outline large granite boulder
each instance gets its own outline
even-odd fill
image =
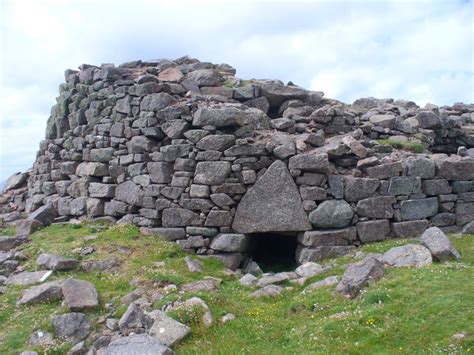
[[[236,232],[243,233],[273,232],[296,231],[303,231],[312,229],[304,210],[298,189],[285,164],[281,161],[275,161],[267,170],[264,174],[247,192],[242,198],[237,208],[232,227]]]
[[[432,257],[430,251],[422,245],[413,244],[409,244],[399,247],[395,247],[384,253],[383,258],[384,263],[390,266],[397,267],[421,267],[432,263]]]
[[[363,287],[367,286],[371,282],[378,280],[384,276],[384,266],[377,258],[369,256],[360,262],[348,266],[344,274],[342,279],[336,287],[336,291],[349,298],[354,298],[359,294]]]

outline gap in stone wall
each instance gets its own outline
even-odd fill
[[[269,232],[267,233],[257,233],[249,234],[249,245],[248,254],[261,268],[263,272],[269,272],[292,271],[297,267],[296,257],[295,259],[296,249],[298,244],[297,239],[297,233],[287,233]]]

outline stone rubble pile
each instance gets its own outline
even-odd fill
[[[119,65],[81,65],[79,71],[68,70],[47,124],[46,135],[31,171],[11,176],[0,199],[0,209],[5,223],[17,221],[17,236],[25,236],[42,226],[71,219],[107,219],[141,226],[143,233],[160,235],[195,253],[221,258],[230,268],[237,268],[244,261],[251,234],[289,232],[299,234],[296,258],[299,263],[345,254],[356,245],[397,237],[417,236],[431,225],[447,231],[458,231],[474,219],[474,105],[461,104],[439,107],[430,104],[421,109],[412,101],[364,98],[348,104],[325,98],[322,92],[311,91],[276,80],[244,80],[235,76],[236,70],[227,64],[213,64],[185,57],[176,60],[136,61]],[[404,147],[424,147],[425,153],[407,152]],[[397,142],[394,147],[386,142]]]

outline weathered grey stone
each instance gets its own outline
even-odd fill
[[[463,228],[462,233],[465,234],[474,234],[474,221],[467,223]]]
[[[189,256],[186,256],[184,259],[187,267],[189,271],[195,273],[199,273],[203,271],[203,265],[200,261],[196,260]]]
[[[162,124],[161,128],[163,131],[169,138],[174,139],[182,138],[184,132],[189,129],[190,125],[185,121],[181,119],[176,119],[178,120],[171,120]]]
[[[250,294],[251,297],[256,298],[260,298],[267,297],[271,298],[279,296],[283,291],[283,287],[276,285],[267,285],[256,291]]]
[[[275,81],[268,81],[257,84],[261,92],[261,95],[267,98],[271,106],[276,107],[281,105],[285,101],[292,99],[304,99],[308,97],[309,91],[305,90],[296,86],[286,86],[279,82]]]
[[[311,247],[322,246],[340,246],[349,245],[350,241],[355,241],[357,237],[356,227],[348,227],[348,228],[328,230],[309,231],[302,233],[298,236],[298,241],[305,246]]]
[[[205,279],[185,284],[181,287],[181,291],[186,292],[198,292],[205,291],[209,292],[212,291],[216,291],[222,280],[218,279],[209,277]]]
[[[432,225],[439,227],[454,225],[456,221],[456,215],[453,213],[439,213],[432,217],[431,216],[431,221]]]
[[[78,261],[73,259],[69,259],[64,257],[51,254],[42,254],[37,258],[36,262],[41,269],[52,270],[59,270],[61,271],[74,269],[78,265]]]
[[[366,168],[366,173],[369,177],[381,180],[400,175],[403,171],[403,167],[401,162],[393,162]]]
[[[88,188],[89,194],[90,197],[99,198],[113,198],[115,195],[115,190],[117,185],[113,184],[94,183],[90,183]]]
[[[50,204],[46,204],[48,205],[43,206],[36,210],[28,216],[29,221],[30,220],[36,220],[40,222],[45,226],[48,226],[53,223],[56,216],[57,216],[57,212],[55,208]]]
[[[330,246],[324,245],[326,246],[309,247],[311,248],[300,246],[297,247],[296,254],[296,259],[299,264],[302,264],[309,261],[318,261],[322,260],[326,258],[332,258],[342,256],[347,254],[353,251],[354,247],[345,245]]]
[[[232,216],[228,211],[212,210],[211,210],[208,215],[206,219],[206,221],[204,225],[207,227],[223,227],[230,226],[232,222]]]
[[[140,109],[144,111],[156,111],[161,110],[165,108],[170,105],[173,101],[173,97],[166,93],[152,93],[154,94],[147,95],[143,98],[140,105]]]
[[[231,147],[235,144],[236,139],[233,135],[224,134],[220,135],[209,135],[202,138],[196,145],[196,147],[202,150],[208,150],[223,151]]]
[[[56,336],[63,337],[72,338],[76,340],[81,340],[87,337],[91,329],[91,324],[84,314],[80,313],[68,313],[63,315],[54,316],[52,320],[52,324],[55,330]]]
[[[344,177],[344,194],[345,200],[357,202],[357,201],[373,196],[380,184],[379,180],[366,178]]]
[[[144,334],[138,334],[120,338],[111,342],[103,355],[174,355],[174,352],[169,348],[163,345],[156,339],[148,335]]]
[[[19,235],[21,236],[10,237],[12,236],[0,236],[0,251],[8,251],[26,242],[27,240],[25,236],[23,235]]]
[[[68,279],[61,284],[62,291],[64,296],[65,302],[67,306],[71,311],[75,311],[97,307],[99,304],[98,295],[94,285],[87,281],[74,279]]]
[[[367,243],[377,241],[381,241],[385,239],[389,236],[390,232],[390,226],[389,221],[385,219],[386,220],[377,220],[362,222],[357,223],[357,230],[359,238],[363,243]]]
[[[39,271],[31,272],[26,271],[10,276],[5,282],[6,285],[10,285],[27,286],[32,285],[43,282],[52,274],[52,271]]]
[[[152,141],[148,138],[145,136],[133,136],[127,144],[127,146],[129,153],[135,153],[133,154],[141,153],[145,153],[151,151],[152,145]]]
[[[108,165],[104,164],[105,163],[93,162],[82,162],[77,166],[76,173],[77,176],[93,176],[100,177],[107,176],[109,173]]]
[[[437,128],[441,127],[441,122],[440,117],[433,112],[431,111],[422,111],[418,113],[418,114],[415,118],[418,122],[420,127],[422,128],[429,129]]]
[[[350,264],[347,268],[341,280],[337,286],[336,291],[349,298],[355,298],[360,293],[361,289],[368,285],[371,282],[376,281],[382,278],[384,274],[384,266],[380,261],[372,257],[367,257],[359,263]]]
[[[235,231],[242,233],[247,233],[289,231],[300,231],[309,230],[311,226],[304,210],[298,190],[283,161],[275,161],[267,170],[263,175],[247,192],[242,198],[237,208],[232,227]]]
[[[25,184],[28,177],[28,173],[24,173],[18,172],[9,177],[5,183],[4,188],[3,186],[3,191],[7,191],[19,188]]]
[[[407,167],[407,176],[413,176],[419,177],[422,179],[432,179],[435,175],[435,163],[430,159],[419,157],[420,158],[406,160],[404,163]]]
[[[131,181],[127,181],[116,186],[115,199],[125,202],[130,205],[140,205],[143,197],[143,192],[140,187]]]
[[[317,289],[322,287],[331,286],[337,284],[338,282],[339,281],[337,276],[330,276],[320,281],[315,282],[310,284],[306,287],[304,291],[305,293],[311,290]]]
[[[438,199],[435,197],[431,198],[422,199],[414,200],[406,200],[401,202],[401,216],[403,221],[410,220],[414,220],[423,219],[435,215],[438,211]]]
[[[413,220],[415,221],[396,222],[392,224],[392,230],[395,237],[404,238],[412,238],[420,236],[428,226],[428,220]]]
[[[382,219],[387,218],[392,218],[394,213],[392,206],[396,201],[395,197],[387,196],[379,196],[360,200],[357,204],[355,211],[359,216]]]
[[[199,87],[204,86],[209,87],[216,86],[220,85],[220,84],[223,79],[221,75],[218,70],[212,69],[198,69],[191,72],[187,74],[187,79],[191,79],[198,83]]]
[[[448,180],[471,180],[474,175],[474,158],[470,157],[464,157],[452,156],[446,159],[435,159],[436,171],[437,175]]]
[[[190,333],[191,329],[187,326],[167,316],[164,312],[158,311],[154,311],[149,315],[154,319],[154,323],[149,331],[149,335],[156,339],[161,343],[166,346],[172,347],[186,337]]]
[[[118,324],[120,331],[124,334],[128,334],[131,332],[141,332],[149,330],[153,324],[153,320],[149,316],[145,314],[143,310],[138,307],[135,303],[131,303],[128,308],[126,312],[121,317]]]
[[[306,262],[298,267],[295,271],[298,276],[300,277],[304,277],[308,278],[325,272],[327,271],[327,268],[317,263],[313,262]]]
[[[115,149],[113,148],[102,148],[100,149],[91,149],[90,152],[90,160],[94,162],[99,162],[108,163],[112,158],[115,151]]]
[[[185,227],[191,225],[199,225],[200,223],[199,216],[191,211],[181,208],[167,208],[163,210],[162,219],[162,223],[163,227]]]
[[[301,154],[294,156],[289,159],[289,169],[291,170],[296,169],[304,171],[327,173],[329,170],[329,166],[328,155],[325,153],[317,153],[319,154],[311,153]]]
[[[396,119],[397,118],[393,115],[387,114],[385,115],[378,114],[371,116],[369,120],[372,124],[386,128],[390,128],[391,129],[395,127]]]
[[[303,200],[307,200],[318,201],[324,200],[327,198],[327,194],[325,189],[320,187],[310,186],[304,186],[300,187],[300,193]]]
[[[209,247],[214,250],[226,252],[242,252],[246,250],[248,245],[248,237],[243,234],[238,234],[222,233],[214,237]]]
[[[349,225],[354,215],[354,212],[351,207],[346,201],[342,200],[328,200],[323,202],[314,210],[309,214],[309,219],[312,225],[317,228],[340,228],[345,227]]]
[[[211,126],[217,127],[219,128],[223,127],[236,126],[241,126],[245,125],[249,123],[249,118],[247,112],[234,107],[223,106],[219,107],[200,107],[194,114],[192,125],[196,127]]]
[[[421,181],[420,177],[416,176],[403,176],[401,177],[394,177],[390,178],[387,193],[392,196],[403,195],[409,195],[416,194],[420,192],[421,185]]]
[[[22,304],[32,304],[42,302],[53,301],[61,299],[63,297],[60,282],[52,281],[36,286],[30,288],[25,290],[21,298],[17,303],[21,305]]]
[[[384,263],[390,266],[397,267],[421,267],[432,263],[432,258],[431,254],[429,250],[423,246],[414,244],[410,244],[402,246],[393,248],[383,254],[383,259]]]
[[[218,185],[223,183],[231,170],[231,163],[223,161],[217,161],[213,162],[200,162],[197,164],[194,179],[194,183],[198,184],[211,185]]]
[[[434,180],[423,180],[422,183],[422,192],[427,195],[429,196],[445,194],[450,194],[452,189],[447,180],[443,179],[436,179]]]
[[[258,279],[253,275],[250,273],[248,273],[243,276],[243,277],[239,279],[239,283],[244,286],[250,287],[255,285]]]
[[[442,230],[437,227],[431,227],[426,230],[421,236],[420,240],[421,240],[422,245],[429,249],[429,250],[435,259],[442,262],[452,259],[460,259],[461,256],[454,246]]]

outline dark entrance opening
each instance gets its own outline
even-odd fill
[[[297,235],[294,233],[277,233],[272,232],[268,233],[260,233],[250,234],[249,256],[259,265],[263,272],[268,272],[293,271],[297,266],[295,255],[297,244]]]

